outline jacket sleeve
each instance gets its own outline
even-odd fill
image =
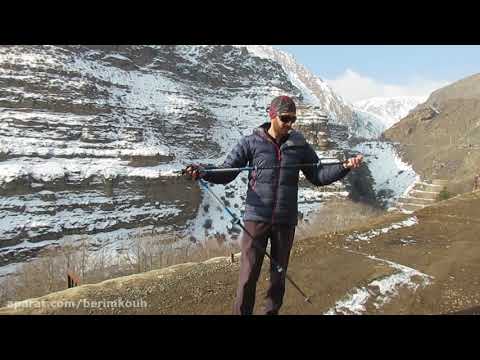
[[[338,165],[327,165],[316,167],[312,166],[308,167],[305,167],[301,169],[308,181],[317,186],[321,186],[328,185],[345,177],[350,171],[350,169],[346,169],[340,164]],[[319,159],[315,151],[310,144],[307,143],[306,146],[305,158],[304,163],[318,163]]]
[[[229,168],[244,167],[250,162],[252,158],[249,145],[248,139],[244,136],[236,145],[231,151],[224,162],[219,168]],[[217,184],[226,184],[234,180],[238,176],[240,172],[236,171],[237,172],[213,173],[204,175],[203,179],[209,182]],[[214,169],[214,166],[205,166],[206,169]]]

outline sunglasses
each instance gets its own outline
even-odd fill
[[[293,125],[297,119],[298,118],[294,115],[280,115],[279,118],[281,122],[286,123],[290,123],[290,121]]]

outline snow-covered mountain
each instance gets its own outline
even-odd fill
[[[350,126],[352,119],[352,107],[340,95],[336,94],[328,84],[320,78],[316,76],[303,65],[297,61],[292,55],[271,46],[259,45],[250,45],[245,47],[253,54],[259,57],[273,60],[282,66],[292,84],[302,91],[303,99],[306,103],[313,105],[318,105],[323,112],[328,115],[332,122]]]
[[[398,97],[379,97],[358,101],[353,104],[355,108],[364,112],[376,115],[378,119],[382,119],[383,123],[387,129],[403,118],[408,115],[408,113],[421,103],[425,102],[427,100],[427,96],[402,96]]]

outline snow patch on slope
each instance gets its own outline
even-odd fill
[[[387,204],[392,204],[398,197],[402,196],[407,189],[418,179],[418,176],[410,165],[402,161],[392,143],[377,141],[370,141],[356,145],[352,150],[357,151],[365,156],[364,161],[368,166],[374,179],[373,189],[377,194],[388,192],[387,196],[389,199]]]

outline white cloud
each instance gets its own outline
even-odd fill
[[[360,74],[348,68],[345,72],[335,79],[331,80],[326,80],[329,85],[339,94],[348,101],[353,102],[374,97],[418,96],[427,96],[433,91],[449,84],[449,81],[429,80],[417,76],[410,78],[406,85],[385,84],[374,79]]]

